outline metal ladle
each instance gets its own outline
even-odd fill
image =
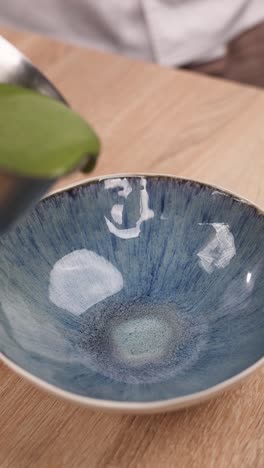
[[[32,89],[44,95],[46,95],[67,104],[66,100],[50,81],[33,65],[31,61],[26,58],[23,54],[4,38],[0,35],[0,83],[12,84]]]
[[[55,179],[41,178],[22,176],[12,172],[5,171],[5,169],[0,167],[0,233],[4,231],[25,211],[40,198],[41,198],[55,181]],[[18,50],[4,38],[0,36],[0,84],[12,84],[32,89],[42,94],[58,100],[64,104],[68,105],[66,100],[50,81]],[[88,155],[85,161],[92,162],[92,156]],[[1,136],[1,127],[0,129],[0,138]]]

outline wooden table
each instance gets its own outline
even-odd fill
[[[94,175],[122,172],[151,172],[168,173],[197,178],[232,190],[264,207],[264,95],[262,91],[183,72],[171,70],[110,55],[78,48],[27,34],[1,30],[4,34],[25,52],[58,86],[75,108],[95,126],[102,138],[105,147]],[[43,467],[52,468],[102,467],[139,468],[212,468],[263,468],[264,461],[264,368],[260,369],[240,387],[204,405],[175,413],[152,416],[115,416],[96,413],[59,400],[36,389],[0,364],[0,468],[23,468]],[[74,179],[80,179],[80,174],[76,174]]]

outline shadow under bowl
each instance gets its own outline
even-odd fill
[[[94,407],[120,411],[151,412],[173,409],[198,402],[215,394],[241,379],[261,364],[264,354],[264,218],[257,208],[223,191],[201,183],[164,176],[137,175],[96,179],[54,194],[41,201],[33,211],[10,232],[0,238],[0,350],[4,362],[42,387],[68,399]]]

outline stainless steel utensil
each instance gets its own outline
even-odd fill
[[[17,49],[14,46],[1,36],[0,37],[0,83],[4,83],[15,84],[24,87],[30,88],[40,93],[51,97],[67,104],[66,100],[50,81]]]
[[[12,225],[14,221],[42,196],[56,180],[51,178],[41,178],[22,176],[13,172],[9,172],[0,166],[0,234]],[[65,99],[62,95],[55,87],[24,55],[5,39],[0,36],[0,84],[13,84],[28,88],[58,100],[64,104],[68,105]],[[87,155],[86,162],[86,171],[90,170],[96,159],[95,155]],[[0,129],[0,139],[1,137],[1,127]]]

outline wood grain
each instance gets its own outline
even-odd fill
[[[264,95],[262,91],[225,82],[128,60],[112,55],[81,49],[24,33],[1,30],[4,34],[26,53],[57,85],[76,109],[96,127],[105,146],[95,175],[123,172],[149,172],[170,173],[199,179],[222,186],[252,200],[264,208],[264,134],[263,129]],[[96,413],[59,400],[36,389],[0,364],[0,468],[75,468],[80,467],[161,468],[208,468],[247,467],[262,468],[264,464],[264,369],[260,369],[241,386],[204,405],[175,413],[155,416],[113,416]],[[70,180],[79,180],[82,176],[76,173]],[[59,182],[65,184],[68,180]]]

